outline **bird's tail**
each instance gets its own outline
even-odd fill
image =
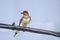
[[[20,30],[17,30],[14,35],[14,37],[18,34]]]

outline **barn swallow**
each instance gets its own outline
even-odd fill
[[[28,11],[23,11],[21,14],[23,15],[19,22],[19,26],[26,27],[27,27],[27,26],[30,22],[31,21],[31,17],[29,15]],[[18,34],[20,30],[17,30],[15,33],[14,38],[16,35],[17,34]]]

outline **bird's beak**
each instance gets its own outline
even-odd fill
[[[23,14],[22,12],[21,14]]]

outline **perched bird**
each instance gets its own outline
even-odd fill
[[[21,14],[23,15],[21,19],[20,18],[19,26],[26,27],[29,23],[31,21],[31,17],[29,15],[28,11],[23,11]],[[14,38],[16,35],[17,34],[18,34],[20,30],[17,30],[15,33]]]

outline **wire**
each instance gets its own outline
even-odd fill
[[[26,31],[36,33],[42,34],[55,36],[56,37],[60,37],[60,32],[56,32],[47,30],[40,29],[28,27],[22,27],[18,25],[14,25],[16,24],[14,22],[11,26],[11,24],[6,24],[0,23],[0,28],[8,29],[13,30],[20,30],[24,32]]]

